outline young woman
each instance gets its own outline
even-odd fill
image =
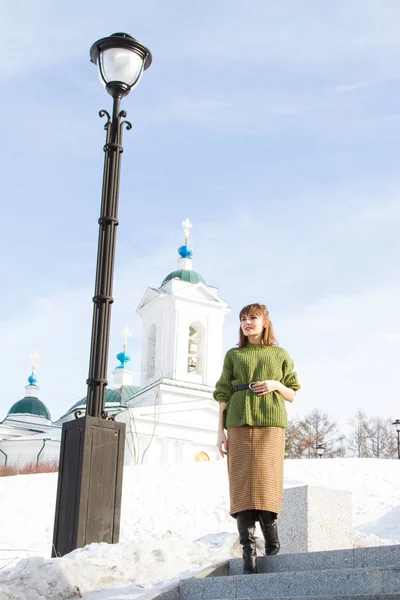
[[[256,557],[255,524],[258,520],[264,537],[266,555],[278,554],[280,548],[276,520],[281,508],[283,493],[283,472],[285,441],[285,429],[287,425],[287,415],[284,401],[293,402],[296,391],[300,388],[292,359],[284,349],[278,346],[267,308],[259,304],[250,304],[240,311],[240,336],[239,347],[230,349],[226,354],[222,374],[216,385],[214,397],[220,404],[217,446],[222,456],[227,455],[230,496],[230,514],[236,518],[240,542],[243,549],[243,574],[257,573]]]

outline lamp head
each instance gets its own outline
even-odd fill
[[[101,82],[112,96],[125,96],[136,86],[139,81],[144,70],[148,68],[153,60],[149,49],[127,33],[115,33],[108,37],[100,39],[93,44],[90,50],[90,60],[98,66]]]
[[[325,446],[321,445],[323,444],[319,444],[316,447],[316,449],[318,456],[322,457],[325,451]]]

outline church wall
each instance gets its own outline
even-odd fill
[[[168,376],[172,377],[173,369],[173,356],[171,352],[171,337],[175,328],[175,322],[170,317],[170,311],[166,310],[166,304],[170,304],[170,298],[163,297],[157,300],[157,299],[142,309],[142,355],[141,360],[140,387],[144,387],[153,381]],[[150,378],[147,369],[147,364],[149,353],[149,341],[151,328],[156,325],[156,339],[154,375]],[[169,375],[165,374],[172,373]]]
[[[7,465],[23,465],[27,463],[35,462],[39,459],[39,462],[58,462],[60,451],[60,442],[56,440],[45,440],[36,438],[32,440],[26,439],[5,440],[0,442],[0,448],[7,456]],[[0,452],[0,464],[5,465],[5,456]]]
[[[203,391],[199,389],[190,389],[183,387],[168,385],[161,383],[146,391],[141,393],[133,399],[133,406],[146,406],[161,405],[198,400],[212,400],[212,388],[209,388]]]
[[[197,400],[191,402],[163,405],[158,408],[153,406],[129,409],[120,413],[116,420],[126,422],[126,438],[127,442],[125,460],[126,464],[156,464],[167,465],[188,463],[195,460],[195,456],[200,452],[206,453],[212,461],[218,457],[216,444],[218,413],[218,407],[213,400]]]
[[[205,384],[214,387],[221,374],[223,359],[223,337],[224,315],[215,312],[208,317],[208,328],[209,334],[206,341],[206,354],[207,358],[206,367]]]
[[[203,443],[195,442],[195,443],[183,440],[175,440],[159,437],[152,439],[149,446],[150,436],[143,435],[139,435],[137,446],[138,450],[135,456],[132,450],[132,445],[127,444],[125,452],[125,465],[142,464],[152,466],[158,466],[167,467],[191,464],[195,464],[196,460],[196,456],[202,453],[207,456],[211,460],[218,460],[218,455],[215,444],[211,445]],[[147,452],[143,452],[148,445]]]

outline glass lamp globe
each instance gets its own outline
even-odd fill
[[[317,454],[321,457],[324,453],[325,451],[325,447],[323,445],[319,444],[316,447]]]
[[[93,63],[98,65],[100,78],[103,84],[111,95],[116,95],[123,96],[129,93],[132,88],[138,83],[144,70],[148,68],[153,60],[150,51],[142,44],[128,34],[124,33],[115,33],[108,37],[99,40],[93,44],[90,50],[90,58]]]

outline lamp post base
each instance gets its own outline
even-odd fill
[[[125,423],[86,416],[63,424],[62,433],[53,543],[52,557],[62,556],[77,548],[96,542],[118,543],[119,539],[123,468],[125,439]]]

